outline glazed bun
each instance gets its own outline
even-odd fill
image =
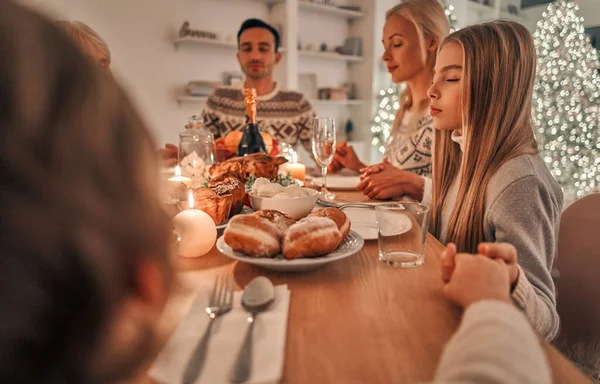
[[[285,233],[282,242],[282,250],[285,259],[295,259],[307,257],[315,257],[324,255],[330,253],[338,247],[342,240],[342,236],[335,222],[329,218],[319,217],[307,217],[292,225]]]
[[[342,235],[342,239],[346,238],[349,232],[351,227],[351,223],[349,219],[343,211],[337,208],[332,207],[330,208],[324,208],[316,211],[308,215],[308,217],[325,217],[330,219],[334,221],[338,227],[339,230]]]
[[[246,215],[237,215],[230,219],[223,235],[225,243],[235,251],[242,252],[251,257],[273,257],[281,252],[281,244],[282,232],[277,226],[267,219],[250,214]]]
[[[257,217],[266,219],[277,226],[280,230],[282,234],[286,232],[290,226],[291,226],[297,222],[290,216],[282,212],[275,210],[260,210],[253,213],[252,215]]]

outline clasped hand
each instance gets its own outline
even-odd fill
[[[386,159],[381,163],[360,169],[361,174],[361,181],[356,188],[371,199],[387,199],[398,198],[407,195],[416,200],[421,201],[423,197],[424,187],[424,182],[423,178],[411,172],[400,169],[394,166]]]
[[[483,243],[478,246],[478,254],[457,253],[456,245],[449,243],[442,255],[441,265],[442,279],[445,284],[443,292],[447,298],[464,308],[480,300],[498,300],[510,303],[510,294],[519,277],[519,269],[517,263],[517,251],[510,243]]]

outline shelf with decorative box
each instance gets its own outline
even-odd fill
[[[211,45],[234,49],[238,48],[237,41],[226,41],[218,39],[205,38],[197,37],[188,37],[178,38],[172,43],[177,47],[184,45]],[[284,47],[280,47],[279,52],[283,53],[286,51]]]
[[[347,9],[343,8],[339,6],[332,5],[320,4],[306,0],[301,0],[297,3],[299,3],[300,10],[307,11],[316,12],[325,14],[329,14],[337,16],[344,17],[350,20],[361,18],[365,16],[365,12],[357,10]]]
[[[519,0],[448,0],[447,2],[455,7],[459,24],[459,27],[461,27],[486,21],[490,21],[498,19],[506,19],[518,22],[530,28],[528,19],[520,15],[521,11]],[[466,9],[466,12],[461,12],[461,9]]]

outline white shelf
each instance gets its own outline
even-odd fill
[[[517,22],[526,26],[528,26],[529,22],[529,20],[523,17],[509,13],[509,12],[504,10],[500,12],[500,18],[503,19],[512,20]]]
[[[469,0],[468,1],[468,9],[472,11],[481,14],[491,13],[495,13],[495,9],[494,7],[490,5],[486,5]],[[500,0],[495,0],[498,1]]]
[[[174,41],[174,46],[187,45],[209,45],[218,46],[226,48],[236,49],[238,48],[237,41],[221,41],[223,40],[204,38],[192,37],[188,37],[180,38]],[[285,47],[280,47],[278,51],[281,53],[285,52]]]
[[[247,1],[258,2],[266,4],[270,6],[272,6],[280,3],[284,3],[286,1],[284,0],[245,0]]]
[[[208,96],[198,96],[182,95],[176,98],[179,103],[183,102],[194,103],[204,103],[208,100]]]
[[[197,37],[192,37],[186,36],[188,37],[180,38],[174,41],[174,46],[185,45],[212,45],[225,47],[230,48],[237,48],[237,42],[231,41],[224,41],[216,39],[203,38]]]
[[[299,9],[304,10],[311,11],[320,13],[336,15],[336,16],[345,17],[351,20],[360,18],[364,17],[365,13],[361,11],[356,11],[344,9],[335,6],[318,4],[300,0],[299,3]]]
[[[352,106],[356,106],[363,105],[368,102],[365,100],[325,100],[313,99],[309,100],[311,104],[316,105],[329,105]],[[204,103],[208,100],[208,96],[198,96],[182,95],[177,98],[178,103],[186,102],[184,103]]]
[[[344,55],[336,53],[311,51],[299,50],[299,56],[320,58],[324,59],[339,60],[351,62],[359,62],[364,60],[364,58],[360,56]]]

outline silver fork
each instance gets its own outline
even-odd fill
[[[228,273],[218,276],[215,281],[208,305],[205,310],[210,319],[204,334],[195,349],[186,367],[183,377],[182,384],[191,384],[195,382],[199,376],[203,368],[206,358],[207,345],[211,335],[211,328],[215,318],[230,311],[232,307],[234,287],[233,278]]]
[[[319,199],[318,198],[317,203],[318,205],[324,207],[333,207],[342,210],[346,208],[363,208],[374,209],[377,204],[354,203],[346,203],[340,204],[326,201]]]

